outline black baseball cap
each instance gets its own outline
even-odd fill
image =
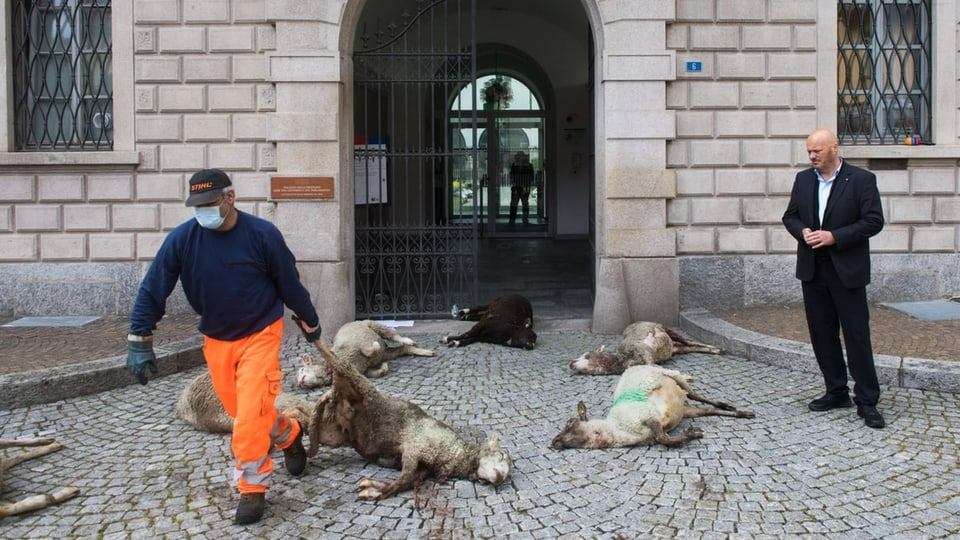
[[[192,207],[207,204],[216,200],[223,193],[223,189],[232,185],[230,178],[221,169],[204,169],[193,174],[189,181],[189,195],[184,204],[188,207]]]

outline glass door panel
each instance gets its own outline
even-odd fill
[[[477,220],[477,225],[488,235],[520,235],[546,232],[549,217],[547,210],[547,185],[544,167],[546,160],[544,119],[539,117],[509,116],[493,111],[483,111],[475,135],[472,130],[468,119],[452,119],[451,142],[455,152],[450,179],[450,207],[453,220],[461,222]],[[473,141],[476,141],[476,177],[473,171]]]

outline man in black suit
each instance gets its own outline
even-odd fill
[[[813,349],[825,382],[826,394],[810,402],[808,406],[811,411],[824,411],[852,406],[847,385],[847,365],[854,382],[854,397],[859,415],[870,428],[882,428],[886,423],[876,407],[880,393],[870,338],[869,315],[865,286],[870,282],[869,238],[881,231],[884,223],[876,176],[870,171],[851,165],[839,157],[839,142],[835,134],[826,129],[817,129],[808,136],[806,143],[807,153],[813,167],[799,172],[796,176],[790,199],[782,220],[788,232],[798,240],[796,277],[801,280],[805,312]],[[846,365],[840,338],[841,328],[847,352]]]

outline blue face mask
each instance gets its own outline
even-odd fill
[[[221,205],[205,207],[194,207],[194,217],[201,226],[213,230],[218,229],[225,222],[225,216],[222,216],[220,211]]]

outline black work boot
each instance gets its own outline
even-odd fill
[[[283,450],[285,467],[290,474],[294,476],[299,476],[304,472],[307,461],[306,451],[302,443],[303,431],[303,426],[300,426],[300,429],[292,444]]]
[[[252,524],[259,521],[264,513],[265,503],[265,493],[249,493],[241,494],[240,502],[237,508],[236,515],[236,523],[240,525]]]

